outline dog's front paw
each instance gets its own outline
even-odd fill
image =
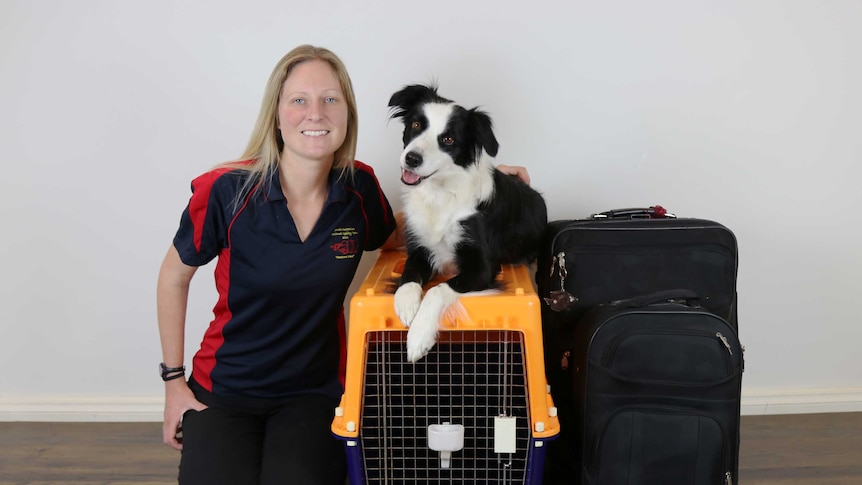
[[[436,342],[438,329],[438,320],[436,317],[430,319],[426,317],[432,316],[426,312],[417,316],[414,320],[407,335],[406,345],[407,349],[407,358],[409,362],[414,363],[420,360],[432,349]]]
[[[419,309],[412,322],[407,338],[407,357],[410,362],[416,362],[426,355],[436,343],[439,325],[444,314],[453,304],[458,303],[458,294],[444,282],[428,290]]]
[[[405,327],[410,327],[420,307],[422,298],[422,287],[417,283],[411,282],[401,285],[396,291],[394,297],[394,302],[395,312]]]

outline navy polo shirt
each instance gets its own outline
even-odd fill
[[[215,275],[218,300],[213,310],[214,316],[193,359],[193,376],[196,381],[215,395],[278,398],[308,393],[320,393],[336,398],[343,393],[338,371],[343,371],[346,348],[343,311],[343,303],[363,251],[378,249],[396,227],[392,211],[371,168],[357,161],[354,177],[335,171],[330,172],[328,199],[316,224],[305,241],[301,241],[281,190],[277,171],[261,189],[234,208],[234,198],[249,173],[243,170],[221,168],[201,175],[192,182],[192,195],[173,242],[182,260],[186,265],[201,266],[218,257]]]

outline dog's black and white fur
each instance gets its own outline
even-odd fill
[[[499,146],[493,132],[490,116],[476,108],[466,109],[438,95],[436,86],[410,85],[392,95],[389,104],[392,118],[401,118],[404,124],[403,139],[404,149],[400,157],[404,195],[403,211],[406,221],[407,259],[394,299],[396,312],[404,325],[410,327],[407,339],[407,357],[412,363],[420,359],[435,345],[439,323],[445,313],[455,308],[459,294],[495,288],[495,281],[503,263],[529,262],[535,259],[547,222],[547,209],[542,196],[516,177],[500,173],[492,163]],[[457,269],[457,275],[445,282],[431,288],[423,298],[423,287],[435,274],[452,265]]]

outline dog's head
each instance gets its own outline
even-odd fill
[[[393,94],[389,102],[392,118],[402,118],[404,125],[403,138],[404,150],[401,155],[402,182],[407,185],[416,185],[432,177],[470,168],[476,164],[484,152],[491,157],[496,156],[499,145],[493,133],[491,119],[487,114],[475,108],[466,109],[438,95],[436,86],[411,85]]]

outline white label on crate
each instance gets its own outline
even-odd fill
[[[498,416],[494,418],[494,453],[516,453],[516,431],[517,417]]]

